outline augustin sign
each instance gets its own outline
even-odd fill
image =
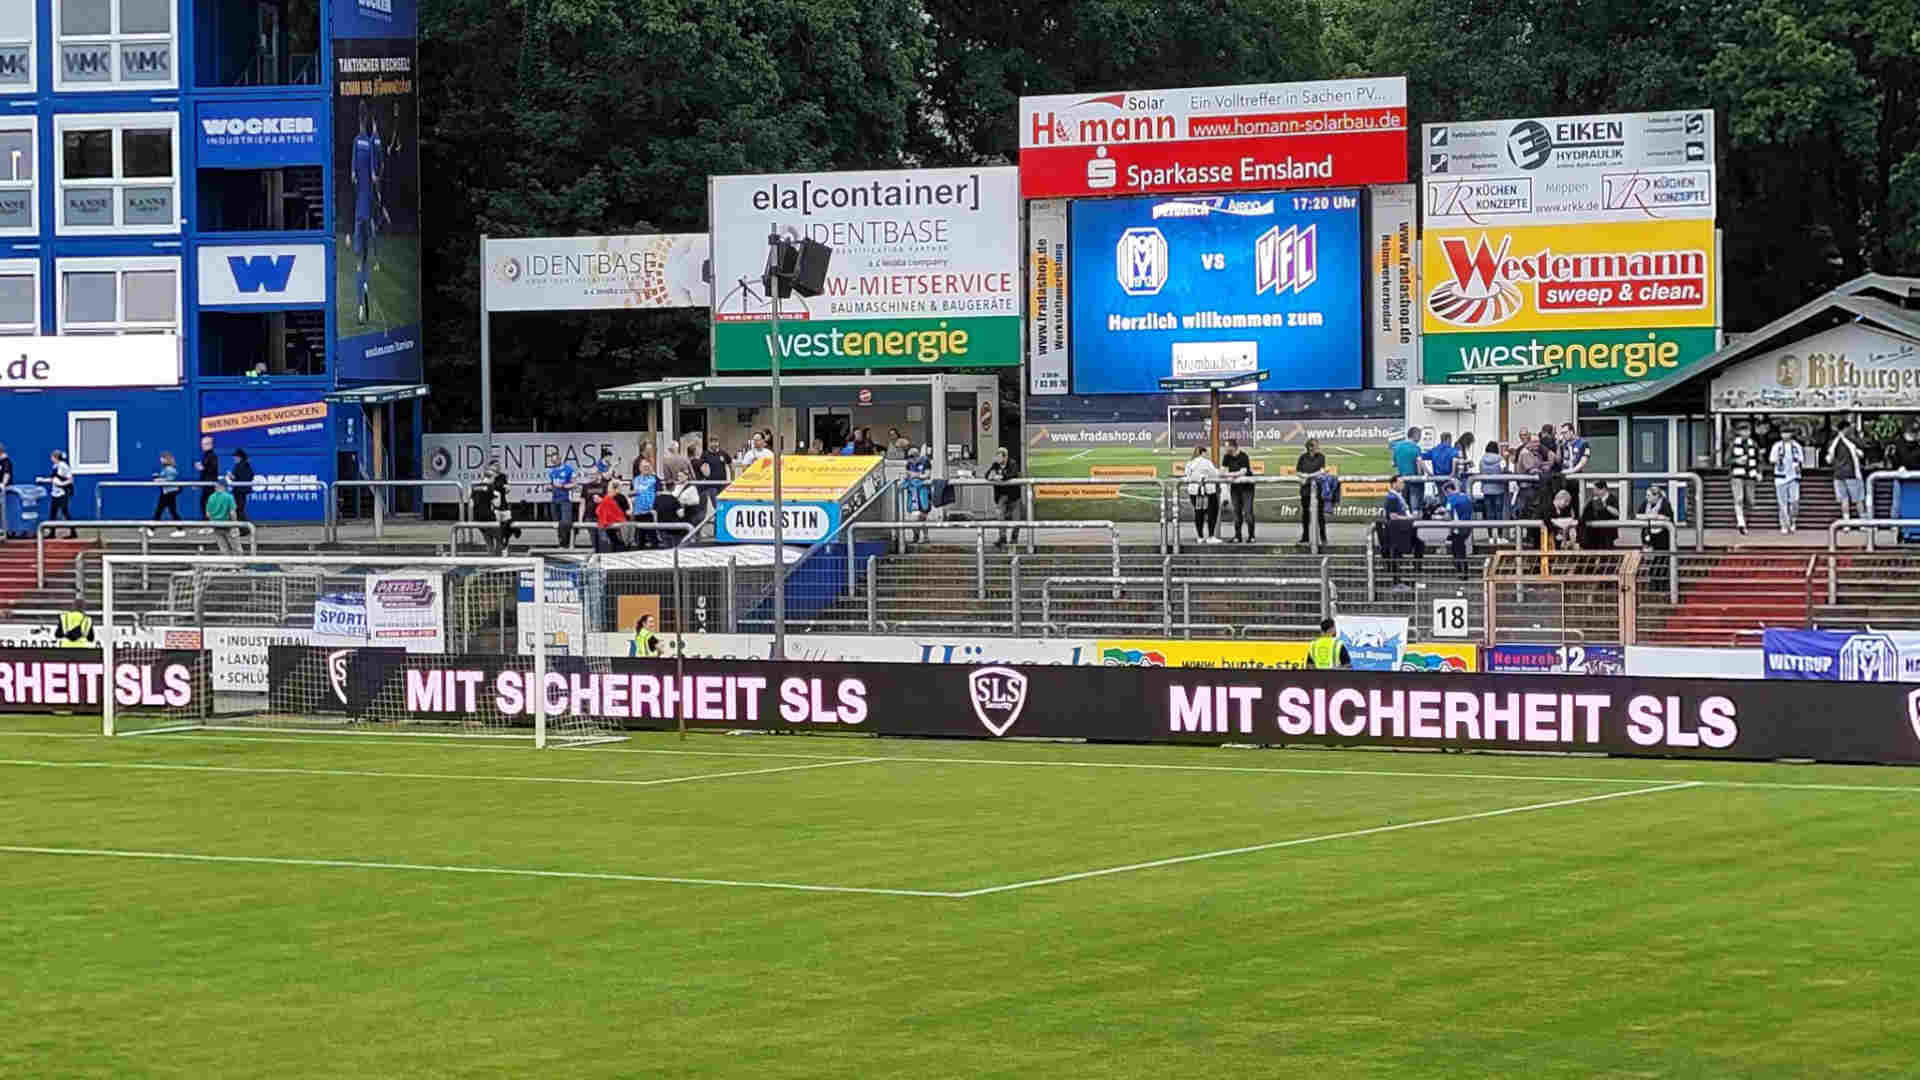
[[[1404,182],[1407,178],[1407,101],[1404,77],[1208,88],[1055,95],[1020,99],[1020,188],[1024,198],[1246,190]]]

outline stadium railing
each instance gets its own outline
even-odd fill
[[[251,482],[230,484],[230,489],[237,492],[243,490],[251,492],[276,491],[318,491],[323,505],[323,523],[328,541],[332,541],[335,533],[334,504],[329,483],[318,480],[280,481],[266,482],[257,479]],[[104,503],[107,489],[214,488],[220,482],[178,479],[173,481],[159,480],[103,480],[96,483],[94,514],[96,520],[105,520]]]
[[[1883,481],[1891,481],[1892,491],[1889,508],[1897,513],[1898,507],[1898,482],[1904,480],[1920,480],[1920,471],[1902,469],[1875,470],[1868,475],[1865,487],[1865,511],[1867,520],[1875,517],[1876,487]]]
[[[1693,534],[1693,548],[1696,552],[1705,550],[1705,486],[1703,476],[1694,472],[1583,472],[1555,474],[1559,482],[1575,484],[1575,513],[1584,500],[1584,486],[1589,483],[1599,483],[1630,488],[1633,483],[1685,482],[1692,498],[1688,506],[1691,522],[1676,518],[1674,525],[1676,532],[1682,527],[1688,527]],[[1524,474],[1493,473],[1469,473],[1463,477],[1409,476],[1397,477],[1409,483],[1434,484],[1457,478],[1464,483],[1491,482],[1536,486],[1542,482],[1541,478]],[[1631,507],[1631,497],[1619,500],[1622,507]]]
[[[946,522],[928,525],[917,523],[855,523],[847,531],[850,538],[856,538],[859,532],[886,532],[897,538],[912,532],[950,530],[970,531],[974,534],[976,598],[983,601],[987,599],[987,565],[986,536],[989,531],[1004,532],[1012,528],[1069,531],[1106,530],[1113,575],[1120,573],[1121,555],[1119,532],[1115,522],[1090,520],[1068,522]],[[850,541],[847,546],[847,579],[849,596],[857,590],[855,544]],[[904,549],[904,545],[896,543],[896,553]]]
[[[1836,520],[1827,526],[1828,541],[1826,549],[1830,552],[1839,552],[1838,535],[1842,532],[1862,532],[1866,535],[1865,551],[1877,552],[1876,537],[1878,529],[1891,528],[1895,529],[1908,528],[1920,529],[1920,518],[1877,518],[1869,517]],[[1920,478],[1920,473],[1914,473],[1914,478]]]
[[[46,541],[51,532],[64,528],[70,531],[91,530],[102,533],[111,533],[138,530],[142,556],[150,554],[153,540],[150,531],[160,528],[174,529],[188,526],[197,530],[241,531],[250,554],[258,554],[257,530],[254,523],[243,521],[209,521],[187,522],[138,520],[132,521],[88,521],[41,521],[36,528],[36,587],[44,589],[46,582]]]
[[[457,516],[462,520],[470,520],[472,508],[467,486],[452,480],[338,480],[332,483],[332,494],[329,499],[328,530],[328,543],[338,543],[343,515],[334,503],[344,494],[362,489],[371,491],[373,538],[379,540],[385,537],[385,519],[388,513],[386,492],[397,490],[415,490],[423,493],[421,517],[425,518],[424,490],[429,489],[452,489]]]
[[[1024,521],[1005,523],[1010,528],[1016,525],[1024,527],[1034,522],[1036,517],[1035,504],[1035,488],[1056,487],[1070,488],[1088,486],[1150,489],[1154,491],[1157,508],[1156,526],[1161,550],[1166,550],[1169,541],[1164,478],[1113,478],[1088,476],[1084,477],[1020,477],[1003,481],[988,480],[982,477],[964,477],[951,479],[947,482],[952,488],[1013,486],[1021,489]],[[1033,538],[1030,533],[1024,542],[1024,550],[1030,554],[1034,551]],[[962,522],[949,520],[939,524],[951,527]],[[997,527],[999,523],[996,510],[992,523]]]
[[[1192,595],[1195,588],[1242,592],[1251,589],[1305,588],[1317,591],[1320,618],[1330,617],[1337,609],[1336,590],[1326,578],[1210,577],[1205,578],[1135,577],[1115,576],[1057,576],[1044,578],[1041,583],[1041,624],[1044,634],[1066,634],[1073,625],[1096,625],[1054,619],[1054,588],[1081,585],[1111,585],[1115,601],[1128,586],[1157,586],[1160,592],[1160,628],[1163,636],[1171,638],[1178,629],[1183,637],[1190,638],[1195,628],[1223,629],[1231,636],[1240,636],[1241,630],[1233,623],[1198,623],[1193,616]],[[1177,585],[1181,593],[1180,618],[1174,619],[1173,589]]]

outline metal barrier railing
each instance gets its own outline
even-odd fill
[[[1237,480],[1223,479],[1208,481],[1220,488],[1222,514],[1231,507],[1231,488],[1236,484],[1252,484],[1257,492],[1261,486],[1307,487],[1309,494],[1306,504],[1302,506],[1303,528],[1308,534],[1309,552],[1320,554],[1322,532],[1326,523],[1322,519],[1326,511],[1321,502],[1319,479],[1331,475],[1342,484],[1389,483],[1393,475],[1357,475],[1314,473],[1304,475],[1256,476]],[[1169,537],[1162,548],[1176,554],[1183,553],[1184,527],[1194,519],[1181,517],[1182,506],[1191,506],[1191,494],[1184,490],[1189,482],[1180,476],[1161,479]]]
[[[656,533],[677,533],[683,536],[691,534],[697,526],[681,523],[629,522],[605,526],[594,523],[575,522],[570,528],[592,534],[625,531]],[[463,521],[449,524],[448,556],[455,557],[461,556],[461,536],[467,533],[477,533],[483,536],[506,528],[547,527],[544,522],[535,527],[523,522],[508,523]],[[555,545],[551,547],[539,547],[529,544],[526,550],[544,555],[565,554],[589,555],[602,553],[597,547],[580,549]],[[670,548],[680,546],[677,542],[666,546]]]
[[[1877,552],[1876,539],[1877,530],[1885,528],[1911,528],[1920,529],[1920,518],[1870,518],[1854,518],[1838,520],[1827,525],[1828,540],[1827,551],[1839,552],[1838,533],[1854,531],[1864,532],[1866,537],[1865,551]]]
[[[466,486],[454,480],[337,480],[332,483],[332,496],[328,498],[327,539],[330,544],[338,542],[340,516],[335,501],[340,494],[351,490],[366,489],[372,492],[374,539],[383,539],[386,511],[386,492],[392,490],[422,490],[433,488],[449,488],[453,490],[459,518],[464,521],[471,520],[471,504]],[[424,494],[422,501],[424,519]]]
[[[323,508],[322,522],[330,543],[335,533],[334,506],[330,483],[318,480],[278,481],[267,482],[257,478],[253,481],[229,484],[230,489],[236,493],[245,492],[318,491]],[[95,483],[95,519],[104,519],[104,500],[107,489],[214,488],[220,482],[177,479],[173,480],[103,480]],[[201,519],[196,524],[202,525],[209,524]]]
[[[1555,474],[1545,478],[1528,474],[1484,473],[1470,473],[1457,479],[1464,483],[1493,482],[1537,486],[1543,482],[1572,483],[1574,487],[1576,513],[1583,499],[1583,486],[1588,483],[1615,484],[1641,482],[1685,482],[1693,498],[1689,506],[1695,551],[1704,551],[1706,528],[1705,520],[1704,479],[1700,474],[1692,472],[1581,472]],[[1449,477],[1400,477],[1409,482],[1437,483],[1446,481]],[[1673,527],[1677,532],[1682,523],[1675,521]],[[1623,500],[1624,506],[1631,500]]]
[[[159,528],[179,528],[182,523],[166,521],[61,521],[55,522],[41,521],[36,528],[36,588],[45,588],[46,564],[46,541],[50,532],[63,528],[73,531],[77,529],[89,529],[101,532],[117,532],[139,529],[141,555],[149,555],[154,538],[150,531]],[[243,532],[248,554],[258,555],[257,531],[254,523],[238,521],[200,521],[192,524],[196,530],[222,530]]]
[[[1875,470],[1868,475],[1865,486],[1865,504],[1864,511],[1867,519],[1873,519],[1875,515],[1875,487],[1881,480],[1894,481],[1891,510],[1897,514],[1899,497],[1898,482],[1904,480],[1920,480],[1920,471],[1901,469]]]
[[[1116,593],[1127,586],[1151,585],[1159,588],[1161,595],[1161,624],[1163,635],[1171,638],[1175,627],[1186,627],[1190,637],[1192,627],[1199,625],[1221,625],[1231,630],[1231,624],[1198,624],[1193,621],[1191,592],[1194,585],[1228,587],[1238,589],[1261,588],[1313,588],[1319,590],[1322,618],[1331,614],[1336,604],[1331,583],[1323,578],[1181,578],[1177,583],[1182,589],[1182,619],[1174,621],[1170,583],[1165,577],[1113,576],[1060,576],[1044,578],[1041,585],[1042,619],[1043,632],[1060,633],[1060,625],[1053,617],[1053,591],[1056,586],[1085,585],[1113,585]],[[1016,610],[1022,601],[1018,595],[1014,599]]]
[[[1036,518],[1034,489],[1049,487],[1082,487],[1147,488],[1155,491],[1156,513],[1156,528],[1159,534],[1159,546],[1164,552],[1168,543],[1165,478],[1114,478],[1089,476],[1085,477],[1022,477],[1001,481],[990,480],[980,477],[963,477],[948,480],[949,487],[995,487],[1008,486],[1020,488],[1022,492],[1022,511],[1028,522]],[[936,527],[948,528],[969,524],[993,524],[997,527],[1001,524],[998,520],[991,522],[940,522]],[[1026,553],[1033,553],[1033,538],[1030,533],[1024,543]],[[1005,522],[1006,528],[1025,523]]]
[[[1076,530],[1106,530],[1113,574],[1118,577],[1121,560],[1119,532],[1115,522],[1091,520],[1071,522],[962,522],[942,523],[931,528],[972,531],[975,538],[975,574],[977,599],[986,600],[986,534],[990,531],[1004,531],[1015,528],[1053,531]],[[886,532],[897,536],[926,529],[922,523],[855,523],[846,529],[848,540],[846,557],[849,596],[855,588],[855,543],[859,531]]]

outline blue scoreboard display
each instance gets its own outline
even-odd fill
[[[1072,393],[1158,393],[1159,379],[1270,371],[1267,390],[1342,390],[1363,386],[1365,325],[1361,193],[1354,189],[1199,197],[1076,200],[1070,209]]]

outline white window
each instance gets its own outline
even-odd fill
[[[0,260],[0,336],[19,335],[36,335],[39,330],[39,306],[40,300],[38,271],[39,263],[35,260]]]
[[[179,232],[179,178],[178,115],[171,113],[66,115],[54,117],[55,159],[58,189],[56,230],[60,235],[128,234],[167,234]]]
[[[133,258],[66,258],[57,261],[59,332],[63,335],[167,334],[178,333],[180,304],[180,260],[176,257],[141,257]]]
[[[61,91],[164,89],[178,87],[175,0],[55,0],[53,11],[57,46],[54,62],[54,89]]]
[[[109,474],[118,472],[117,453],[117,411],[75,411],[68,413],[68,460],[75,474]]]
[[[35,88],[35,27],[36,5],[32,3],[0,3],[0,93],[32,92]]]
[[[36,207],[37,151],[36,120],[32,115],[0,117],[0,235],[37,235]],[[0,46],[0,85],[4,85],[4,46]]]

